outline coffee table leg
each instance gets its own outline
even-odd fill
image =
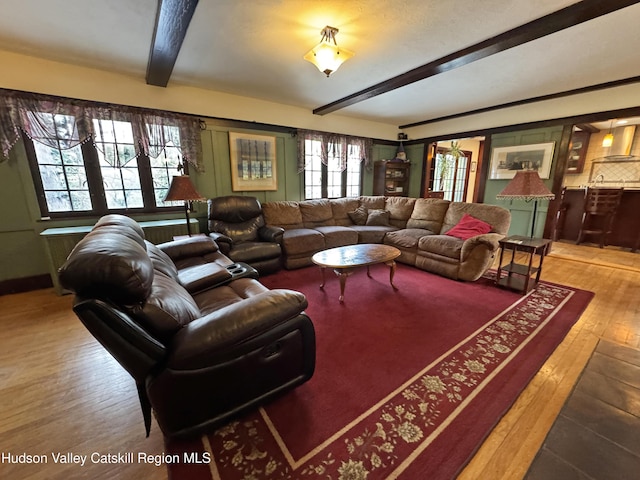
[[[395,261],[392,260],[392,261],[386,263],[390,268],[390,283],[393,289],[397,290],[397,288],[393,283],[394,274],[395,274],[396,265]]]
[[[320,267],[321,272],[322,282],[319,288],[322,290],[325,284],[325,267]]]
[[[334,269],[334,273],[339,277],[340,287],[340,292],[339,301],[342,302],[344,301],[344,294],[346,283],[347,277],[353,273],[354,269],[352,267],[347,269]]]

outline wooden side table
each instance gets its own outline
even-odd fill
[[[496,281],[498,286],[511,289],[525,294],[536,287],[540,279],[544,257],[547,253],[552,240],[532,238],[521,236],[511,236],[500,240],[501,252]],[[520,263],[516,262],[515,257],[518,251],[526,253],[528,257],[527,263]],[[505,251],[511,251],[511,257],[509,263],[503,264],[504,255]],[[534,256],[538,257],[537,266],[534,266]]]

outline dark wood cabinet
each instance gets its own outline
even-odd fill
[[[566,171],[567,174],[575,174],[582,173],[584,168],[585,158],[589,143],[590,133],[586,131],[576,131],[572,134],[569,148]]]
[[[373,195],[396,196],[408,196],[409,192],[410,168],[411,164],[408,162],[400,162],[385,160],[375,161],[374,169]]]

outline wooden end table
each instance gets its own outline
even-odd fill
[[[552,241],[547,239],[541,239],[522,236],[510,236],[499,241],[501,248],[500,259],[497,274],[496,282],[498,286],[511,289],[525,294],[536,287],[540,279],[544,257],[548,252],[549,246]],[[518,251],[528,254],[528,260],[526,264],[515,262],[515,256]],[[511,258],[508,264],[503,265],[503,259],[505,251],[511,251]],[[533,265],[534,256],[538,256],[538,262],[537,267]],[[535,279],[531,277],[535,275]]]
[[[344,293],[347,277],[351,275],[357,267],[367,266],[367,275],[371,277],[369,270],[370,265],[384,263],[390,267],[390,283],[393,289],[397,289],[393,283],[393,279],[395,271],[395,259],[402,253],[396,248],[388,245],[376,244],[359,244],[333,248],[319,252],[313,255],[312,261],[321,268],[322,277],[321,290],[325,284],[325,268],[332,268],[340,280],[340,294],[339,301],[344,302]]]

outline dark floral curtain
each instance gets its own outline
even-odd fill
[[[371,153],[373,142],[371,139],[324,132],[305,130],[298,130],[297,136],[298,144],[298,174],[304,171],[307,156],[305,150],[305,140],[314,140],[320,142],[321,146],[321,162],[327,166],[329,158],[339,158],[341,171],[347,168],[347,159],[352,152],[359,150],[359,154],[366,167],[370,166]]]
[[[24,131],[32,140],[43,143],[51,147],[66,149],[97,138],[105,139],[105,127],[111,122],[128,122],[132,125],[135,155],[123,161],[120,157],[114,160],[114,166],[121,166],[129,160],[142,154],[155,158],[160,155],[166,146],[170,144],[179,148],[184,160],[190,163],[197,171],[202,172],[201,156],[200,122],[198,118],[192,116],[168,112],[54,97],[0,89],[0,162],[7,160],[10,151],[20,138],[20,130]],[[177,126],[180,135],[175,134]]]

